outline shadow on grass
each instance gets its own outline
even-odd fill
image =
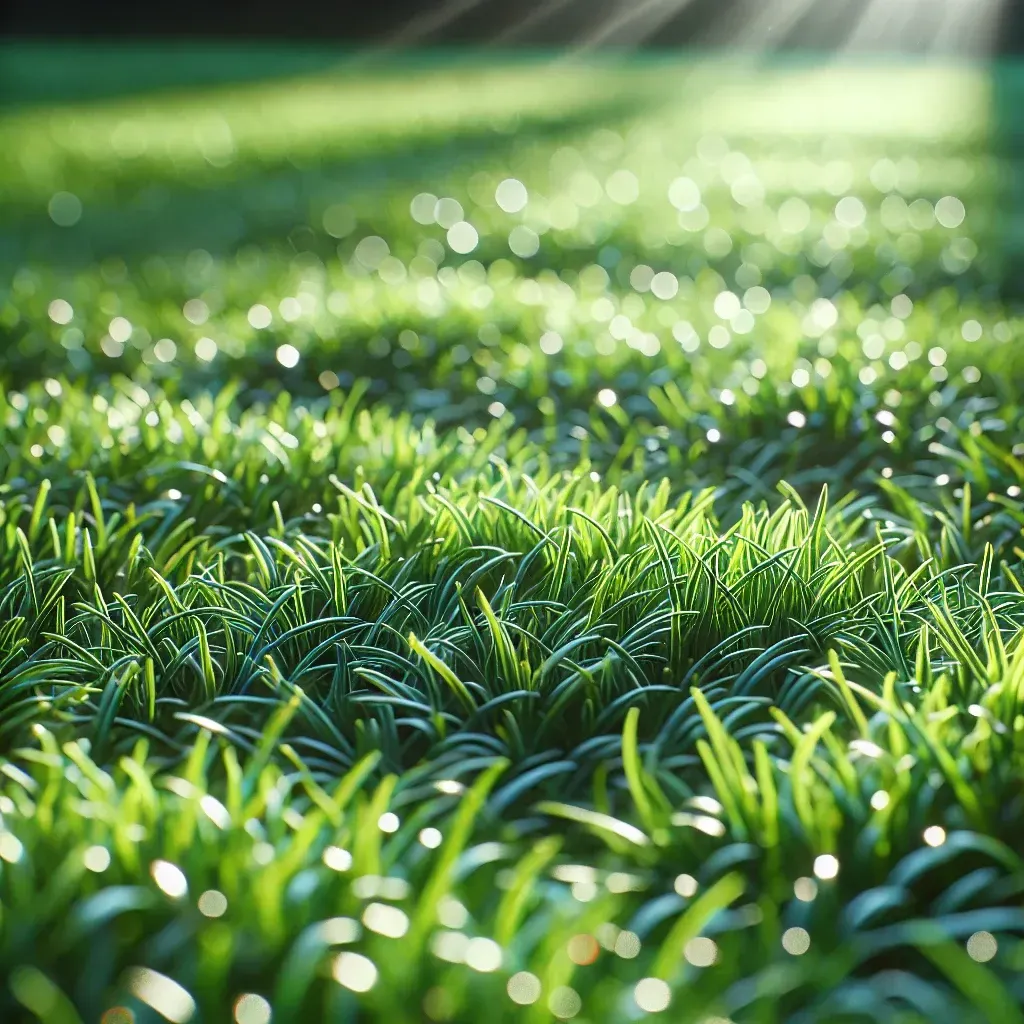
[[[336,67],[346,54],[337,47],[288,46],[220,41],[103,42],[51,41],[24,41],[0,46],[0,110],[7,111],[57,103],[82,103],[168,91],[250,83],[328,71]]]
[[[992,96],[992,152],[999,159],[994,202],[995,239],[1000,267],[999,274],[1002,292],[1007,299],[1017,302],[1024,300],[1024,62],[1004,58],[994,64],[991,74]]]

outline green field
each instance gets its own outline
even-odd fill
[[[442,54],[399,63],[258,54],[187,79],[188,59],[25,50],[0,52],[9,97],[0,111],[0,1019],[6,1024],[625,1022],[808,1024],[1024,1022],[1024,326],[1020,313],[1016,68],[652,58],[641,61]]]

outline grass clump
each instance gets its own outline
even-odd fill
[[[1023,1017],[1024,585],[1019,320],[1001,276],[998,190],[1005,159],[987,147],[975,71],[832,69],[870,92],[904,83],[888,122],[869,135],[854,115],[783,141],[774,122],[753,125],[747,105],[761,94],[796,118],[809,91],[835,80],[810,69],[723,72],[717,65],[399,69],[209,90],[201,103],[221,118],[197,125],[195,96],[98,100],[83,109],[0,113],[26,157],[0,163],[9,223],[0,311],[0,1016],[18,1022],[475,1021],[483,1006],[497,1021],[1010,1022]],[[954,82],[965,119],[937,126],[925,98]],[[424,121],[395,101],[411,77],[437,109]],[[365,101],[377,84],[380,103],[346,119],[330,113],[335,98]],[[269,124],[263,110],[291,111],[296,123]],[[678,102],[683,82],[704,112]]]

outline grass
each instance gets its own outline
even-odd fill
[[[701,62],[385,66],[232,86],[58,104],[41,59],[29,106],[0,111],[5,135],[0,341],[0,1015],[19,1024],[364,1021],[496,1021],[1009,1022],[1024,1019],[1024,745],[1024,590],[1021,324],[1009,275],[1007,156],[980,69],[730,66]]]

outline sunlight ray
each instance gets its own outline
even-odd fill
[[[564,9],[578,2],[578,0],[543,0],[543,2],[518,21],[514,22],[497,33],[491,40],[491,45],[504,45],[518,41],[543,24]]]
[[[737,46],[747,49],[766,50],[775,48],[783,44],[788,34],[814,5],[818,0],[772,0],[762,7],[758,14],[745,23],[737,35]]]
[[[649,38],[663,25],[690,4],[693,0],[642,0],[635,4],[623,3],[617,12],[589,32],[570,52],[575,53],[587,52],[607,44],[620,48],[626,46],[637,46]]]
[[[480,6],[485,0],[448,0],[438,8],[424,13],[412,19],[386,40],[381,48],[385,50],[401,48],[415,44],[425,40],[460,17]]]

